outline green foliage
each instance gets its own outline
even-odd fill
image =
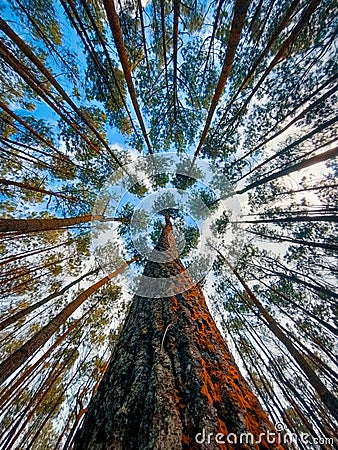
[[[132,219],[139,203],[156,192],[157,198],[149,211],[139,214],[134,224],[136,236],[152,250],[164,228],[164,214],[169,211],[181,257],[187,266],[193,259],[202,272],[207,265],[206,254],[197,254],[202,237],[196,223],[215,216],[209,237],[226,259],[215,258],[211,273],[202,281],[216,320],[233,347],[236,359],[269,413],[293,430],[310,432],[320,436],[332,435],[332,420],[304,376],[250,297],[250,289],[264,308],[287,334],[322,381],[333,391],[334,343],[338,320],[335,304],[337,225],[333,218],[337,210],[336,182],[338,166],[333,157],[294,172],[284,173],[291,167],[336,146],[337,111],[336,2],[323,0],[306,21],[301,19],[312,2],[300,1],[282,28],[275,33],[293,2],[252,1],[235,54],[227,79],[199,156],[209,164],[214,190],[202,185],[186,157],[173,173],[162,172],[132,185],[116,212],[119,218]],[[25,185],[2,187],[0,208],[3,218],[65,218],[91,215],[108,178],[115,187],[122,181],[119,167],[148,151],[118,54],[102,2],[95,0],[58,3],[51,0],[13,0],[1,6],[2,17],[18,36],[25,41],[39,61],[39,66],[2,28],[0,70],[0,178]],[[117,2],[120,25],[139,107],[153,152],[195,153],[230,44],[234,2],[179,2],[177,53],[174,47],[173,2],[155,0],[140,7],[136,1]],[[7,403],[2,422],[2,440],[29,417],[12,448],[53,449],[65,425],[62,447],[70,431],[67,417],[76,417],[80,392],[85,406],[119,337],[129,301],[122,288],[111,281],[92,295],[27,364],[31,364],[72,326],[71,330]],[[78,282],[69,291],[1,332],[2,354],[12,354],[82,292],[139,252],[127,221],[112,223],[118,229],[117,242],[106,241],[93,252],[91,239],[112,230],[110,222],[102,222],[91,234],[89,221],[65,228],[33,233],[1,232],[0,288],[1,320],[42,299],[99,264],[101,271]],[[239,198],[244,214],[238,215],[219,210],[218,193],[226,201],[238,191],[248,188]],[[188,198],[189,213],[181,211],[181,198],[173,194],[172,189],[182,190]],[[244,247],[240,250],[240,237],[230,238],[237,226],[244,235]],[[97,213],[109,217],[110,211],[104,203],[97,205]],[[140,256],[136,273],[141,273],[146,260]],[[246,289],[230,267],[234,267],[247,283]],[[285,48],[278,61],[273,59]],[[17,377],[28,367],[22,366]],[[225,185],[226,178],[234,187]]]

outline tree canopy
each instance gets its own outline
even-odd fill
[[[293,449],[335,448],[337,417],[337,379],[335,347],[338,332],[337,301],[337,127],[338,114],[337,7],[335,0],[214,0],[149,0],[9,0],[0,4],[0,237],[0,361],[1,449],[70,449],[87,406],[105,372],[146,261],[163,230],[166,214],[170,214],[180,255],[196,283],[202,287],[215,320],[232,351],[241,370],[274,424],[281,423],[299,438]],[[300,441],[301,432],[311,437],[307,444]]]

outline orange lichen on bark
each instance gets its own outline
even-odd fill
[[[228,431],[226,425],[224,421],[220,419],[218,419],[219,428],[219,432],[225,435],[225,437],[228,433]]]
[[[191,442],[191,438],[190,438],[186,435],[183,434],[182,437],[182,442],[187,445],[189,445]]]
[[[227,397],[234,408],[241,412],[243,420],[243,426],[247,432],[251,432],[257,441],[261,433],[264,433],[268,428],[273,432],[273,427],[269,421],[267,414],[262,410],[256,398],[243,378],[229,352],[226,344],[209,312],[203,296],[199,296],[199,288],[195,287],[185,293],[184,298],[186,302],[192,306],[192,312],[191,317],[196,326],[196,330],[194,334],[194,339],[199,349],[207,355],[207,359],[201,357],[200,361],[201,365],[200,378],[201,384],[200,389],[201,393],[213,407],[218,404],[222,403],[224,397]],[[283,449],[283,446],[276,442],[273,447],[266,441],[266,437],[262,435],[262,442],[255,448]],[[229,432],[225,422],[219,418],[218,421],[218,431],[226,437]],[[231,445],[220,444],[220,448],[235,448]],[[175,311],[180,310],[180,305],[175,302]],[[221,360],[216,355],[220,355],[220,349],[222,349]],[[242,445],[243,449],[249,447]],[[213,358],[208,355],[215,355]],[[222,370],[219,369],[221,364]]]
[[[175,311],[177,311],[179,308],[179,303],[177,297],[171,297],[171,308]]]
[[[178,256],[171,230],[170,218],[166,217],[166,227],[157,246],[158,251],[168,250],[173,259],[168,262],[158,263],[149,260],[144,271],[145,275],[155,278],[167,278],[175,275],[174,294],[152,299],[147,297],[137,296],[131,306],[127,321],[114,352],[114,356],[85,420],[85,424],[75,448],[79,450],[101,448],[101,441],[108,448],[121,449],[121,442],[128,443],[128,448],[157,448],[160,435],[162,448],[189,450],[197,450],[201,448],[195,436],[205,429],[207,436],[214,435],[209,445],[206,441],[202,448],[235,450],[282,449],[281,445],[264,442],[250,445],[239,443],[227,442],[226,438],[231,435],[239,437],[241,433],[251,433],[256,441],[265,430],[275,431],[237,367],[228,347],[210,314],[200,286],[194,285]],[[224,436],[225,443],[215,441],[217,435]]]
[[[215,401],[216,402],[220,402],[220,393],[218,388],[217,390],[217,385],[215,385],[212,381],[209,373],[206,367],[206,363],[202,358],[201,362],[202,364],[201,379],[203,383],[201,387],[201,392],[207,397],[210,404],[213,405]]]

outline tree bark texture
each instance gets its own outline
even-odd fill
[[[124,43],[122,32],[118,15],[115,8],[114,0],[109,1],[107,0],[103,0],[103,4],[106,12],[108,21],[111,29],[116,48],[122,67],[125,79],[132,103],[144,137],[149,153],[153,154],[152,146],[151,146],[139,106],[135,89],[131,73],[131,69],[126,49]]]
[[[222,69],[208,113],[203,131],[197,148],[194,154],[195,159],[200,152],[203,146],[207,136],[215,110],[222,95],[227,81],[232,69],[234,59],[237,47],[240,41],[241,33],[245,23],[246,16],[250,2],[250,0],[236,0],[234,7],[234,11],[225,58]]]
[[[82,426],[75,436],[75,450],[87,450],[109,449],[113,450],[158,449],[174,450],[185,449],[282,449],[282,445],[267,443],[264,436],[260,444],[219,444],[214,440],[217,433],[229,434],[252,433],[257,441],[260,433],[273,432],[273,427],[239,371],[229,350],[209,312],[201,288],[193,285],[172,243],[173,237],[170,221],[168,220],[155,250],[162,251],[170,248],[176,254],[171,262],[147,262],[144,274],[156,278],[182,275],[182,283],[193,286],[182,292],[167,298],[163,292],[163,298],[149,298],[135,295],[132,304],[110,364],[90,404]],[[209,443],[197,443],[194,436],[203,431],[214,434]]]
[[[56,230],[95,221],[103,221],[110,222],[108,221],[125,222],[129,222],[129,218],[106,218],[101,215],[94,215],[89,214],[85,215],[67,218],[45,218],[23,219],[16,219],[8,218],[0,219],[0,232],[15,232],[26,233],[46,231]]]
[[[26,342],[22,346],[0,363],[0,384],[7,380],[13,373],[33,355],[35,351],[42,347],[66,321],[84,302],[86,300],[101,287],[113,278],[121,273],[133,262],[138,258],[136,256],[129,261],[94,284],[81,293],[72,301],[48,323],[42,328],[31,338]]]

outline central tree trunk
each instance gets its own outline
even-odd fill
[[[179,275],[189,288],[168,298],[163,291],[163,298],[134,297],[130,310],[110,364],[89,407],[82,426],[75,438],[75,449],[148,450],[158,449],[167,450],[192,449],[282,449],[282,445],[267,442],[266,435],[268,430],[273,433],[274,429],[239,371],[227,346],[209,313],[201,288],[194,286],[178,256],[169,217],[155,250],[169,253],[173,258],[168,262],[148,262],[143,273],[148,277],[165,278]],[[177,292],[183,290],[177,285]]]

